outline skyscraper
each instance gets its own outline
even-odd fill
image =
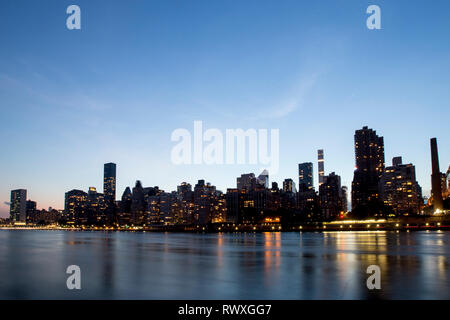
[[[105,214],[106,206],[105,202],[104,195],[100,193],[98,193],[95,187],[90,187],[88,191],[87,197],[86,208],[87,224],[95,224],[102,225],[106,223],[106,219]]]
[[[443,209],[442,187],[441,184],[441,175],[439,165],[439,161],[437,143],[437,138],[430,138],[431,155],[432,173],[431,177],[432,189],[432,199],[433,207],[434,211]]]
[[[283,181],[283,191],[286,192],[292,193],[296,193],[296,189],[295,184],[293,180],[288,178]]]
[[[392,166],[386,167],[381,179],[380,184],[381,198],[386,206],[391,207],[396,215],[418,214],[422,203],[421,189],[416,180],[415,167],[413,164],[402,164],[402,157],[395,157],[392,161]]]
[[[333,172],[327,176],[323,184],[319,188],[319,194],[320,204],[322,212],[322,218],[326,220],[332,220],[338,218],[340,214],[346,211],[344,207],[343,194],[341,186],[341,177]]]
[[[313,165],[310,161],[306,163],[300,163],[298,167],[299,169],[299,191],[311,189],[313,188]]]
[[[137,181],[135,186],[132,192],[131,213],[131,223],[135,225],[135,226],[139,226],[145,224],[146,220],[146,215],[147,205],[145,201],[144,189],[140,181]]]
[[[318,152],[318,168],[319,184],[319,188],[322,183],[323,185],[324,180],[324,154],[323,149],[319,149]]]
[[[106,215],[107,223],[112,223],[114,220],[115,207],[116,193],[116,163],[105,163],[104,166],[104,186],[103,190],[106,209]]]
[[[121,198],[120,205],[119,221],[121,225],[126,225],[130,224],[131,214],[132,195],[130,187],[126,187],[126,188],[123,193]]]
[[[239,176],[237,179],[237,189],[242,190],[240,189],[252,190],[255,188],[256,184],[256,178],[253,172],[248,174],[242,174],[240,178]]]
[[[354,172],[354,176],[352,184],[352,212],[358,215],[366,216],[374,214],[378,211],[380,202],[379,181],[384,170],[385,163],[384,160],[384,139],[376,134],[376,131],[365,126],[361,129],[355,131],[354,139],[355,145],[355,157],[356,167]]]
[[[258,176],[257,181],[258,183],[262,185],[266,188],[269,188],[269,174],[267,170],[263,170],[263,172]]]
[[[29,220],[31,222],[37,222],[35,221],[37,209],[37,204],[36,202],[31,200],[27,200],[26,203],[26,219],[28,224]],[[51,211],[50,209],[49,211]]]
[[[87,193],[81,190],[75,189],[65,193],[65,214],[68,219],[68,222],[72,224],[83,224],[87,222],[86,208],[87,204]]]
[[[17,223],[26,223],[26,206],[27,190],[23,189],[19,189],[17,190],[12,190],[11,192],[10,211],[10,220],[12,224]]]

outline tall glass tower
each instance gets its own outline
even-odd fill
[[[303,191],[308,190],[313,188],[313,165],[310,161],[306,163],[300,163],[299,166],[299,191]]]
[[[10,209],[10,219],[11,223],[15,223],[17,222],[22,223],[26,223],[26,206],[27,190],[23,189],[19,189],[17,190],[12,190],[11,192]]]
[[[116,163],[105,163],[104,166],[104,187],[103,189],[106,208],[106,216],[109,223],[113,222],[114,216],[115,207],[116,193]]]
[[[368,214],[375,213],[378,202],[380,198],[379,182],[385,167],[384,144],[384,139],[376,134],[376,131],[364,126],[362,129],[355,131],[354,139],[355,145],[355,157],[356,167],[354,172],[354,176],[352,184],[352,209],[359,209],[361,213]]]

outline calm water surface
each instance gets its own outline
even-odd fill
[[[450,232],[366,232],[202,234],[162,233],[87,232],[14,230],[0,230],[0,299],[7,299],[358,299],[376,298],[389,299],[450,299]],[[374,292],[366,288],[366,268],[373,263],[381,267],[381,290]],[[81,290],[68,290],[66,286],[66,267],[73,264],[81,267]]]

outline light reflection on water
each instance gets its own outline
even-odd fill
[[[381,232],[268,233],[222,233],[216,234],[85,232],[0,230],[0,298],[5,299],[354,299],[380,298],[385,299],[450,299],[450,232]],[[67,290],[65,269],[72,264],[80,265],[82,275],[82,290]],[[382,290],[370,292],[366,287],[366,268],[373,264],[380,265]]]

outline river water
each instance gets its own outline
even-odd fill
[[[368,232],[280,233],[230,233],[208,234],[182,233],[80,232],[70,231],[0,230],[0,299],[450,299],[450,232],[441,231],[407,232]],[[68,265],[79,265],[81,272],[81,290],[67,290],[66,280],[70,276],[66,272]],[[369,265],[379,265],[381,272],[381,290],[368,290],[366,281],[369,276],[366,272]]]

